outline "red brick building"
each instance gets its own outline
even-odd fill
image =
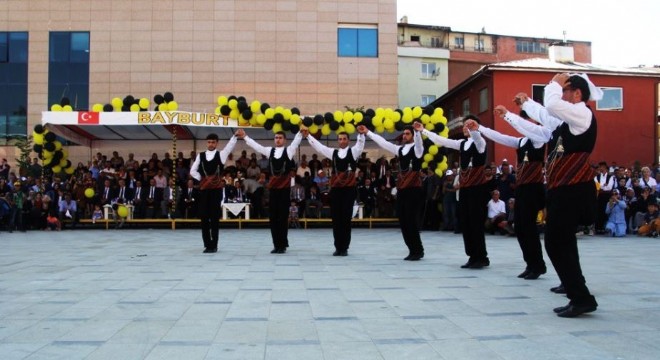
[[[590,64],[574,62],[559,63],[544,59],[530,59],[492,64],[484,66],[470,77],[433,102],[431,106],[443,108],[451,130],[450,137],[457,138],[461,137],[461,116],[471,113],[478,116],[483,124],[500,132],[514,136],[520,136],[511,126],[502,120],[493,118],[493,107],[503,104],[511,111],[518,112],[518,107],[511,102],[517,92],[524,92],[542,104],[544,87],[556,73],[563,72],[586,72],[594,83],[605,90],[605,98],[598,103],[592,102],[588,104],[593,110],[598,121],[598,138],[592,158],[593,162],[606,161],[629,166],[637,160],[646,165],[658,161],[658,124],[660,69],[655,68],[635,69],[598,67]],[[488,141],[488,160],[499,163],[503,158],[516,159],[514,150]],[[456,152],[450,152],[450,156],[456,156]]]

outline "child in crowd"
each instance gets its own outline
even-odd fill
[[[291,204],[289,210],[289,227],[296,228],[300,228],[298,211],[298,207],[295,201],[291,201]]]
[[[92,223],[95,224],[96,220],[99,220],[103,218],[103,214],[99,204],[96,204],[94,207],[94,211],[92,215]]]
[[[642,236],[657,237],[660,229],[660,220],[658,217],[659,215],[658,204],[656,201],[652,201],[647,204],[648,212],[644,216],[644,224],[639,227],[638,231],[638,235]]]
[[[54,211],[52,211],[48,213],[48,215],[46,219],[46,223],[47,225],[45,230],[49,231],[54,230],[60,231],[61,229],[61,224],[59,220]]]

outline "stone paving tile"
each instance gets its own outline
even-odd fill
[[[288,254],[272,256],[268,229],[222,229],[219,253],[202,255],[199,230],[85,230],[2,234],[3,250],[0,263],[0,359],[450,359],[660,359],[660,293],[660,265],[655,258],[660,251],[660,240],[644,238],[581,237],[580,243],[581,261],[588,284],[600,303],[598,311],[579,319],[559,319],[550,309],[566,303],[566,298],[547,291],[559,283],[553,269],[536,281],[525,281],[515,277],[524,267],[516,239],[491,235],[487,239],[491,267],[477,271],[458,268],[466,261],[460,235],[435,232],[422,232],[427,257],[417,263],[400,260],[407,254],[399,229],[385,228],[354,230],[349,257],[332,257],[331,229],[291,231]]]

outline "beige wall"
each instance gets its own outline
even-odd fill
[[[396,0],[177,0],[138,1],[118,0],[10,0],[0,2],[0,31],[29,31],[29,63],[28,132],[40,119],[40,112],[47,109],[48,49],[49,31],[90,31],[90,103],[108,103],[114,97],[134,96],[151,98],[166,91],[173,92],[181,110],[214,111],[218,95],[243,95],[249,100],[256,99],[274,106],[297,107],[306,115],[353,107],[397,107],[397,47]],[[376,24],[379,30],[379,58],[337,58],[337,28],[339,23]]]

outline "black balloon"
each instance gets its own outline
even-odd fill
[[[156,104],[158,105],[164,102],[164,97],[162,95],[158,94],[156,95],[155,95],[153,99]]]
[[[288,131],[290,130],[292,125],[291,124],[290,122],[284,121],[282,124],[282,130],[284,131]]]
[[[300,110],[296,107],[295,107],[291,108],[292,115],[293,114],[301,115],[300,114]]]
[[[271,119],[268,119],[264,124],[264,129],[268,130],[272,130],[274,123],[275,122]]]
[[[43,146],[41,145],[35,144],[33,147],[33,151],[37,153],[41,153],[43,149]]]
[[[44,135],[44,140],[45,138],[46,142],[52,142],[56,140],[56,135],[54,133],[50,132]]]
[[[174,100],[174,95],[170,92],[165,92],[163,95],[164,101],[166,102],[170,102]]]
[[[403,131],[406,124],[401,121],[399,121],[395,123],[395,130],[399,131]]]
[[[322,125],[324,121],[324,116],[322,115],[316,115],[313,120],[313,123],[318,126]]]
[[[439,122],[435,124],[434,131],[438,133],[444,131],[445,127],[445,125],[443,123]]]
[[[60,151],[56,151],[53,155],[53,157],[51,163],[52,164],[59,164],[59,163],[63,157],[63,154],[61,150]]]
[[[241,113],[250,107],[249,106],[245,101],[239,101],[237,104],[237,108]]]
[[[71,167],[72,165],[71,161],[67,159],[66,161],[66,165],[62,167],[64,168],[62,169],[65,169]]]
[[[228,97],[228,101],[231,100],[237,100],[237,97],[235,95],[231,95]]]
[[[238,98],[237,96],[237,100],[240,104],[240,102],[247,102],[245,97],[243,96],[239,96]]]
[[[365,114],[371,116],[369,117],[374,117],[375,115],[375,111],[372,109],[370,108],[365,111]]]
[[[434,110],[435,109],[431,106],[427,106],[423,108],[423,113],[429,115],[429,116],[433,114]]]
[[[244,110],[243,110],[241,114],[244,120],[249,120],[251,119],[253,115],[252,111],[248,108]]]
[[[324,115],[325,122],[329,123],[333,121],[334,121],[334,115],[332,113],[328,112],[327,111]],[[321,124],[316,124],[319,125]]]
[[[131,95],[127,95],[123,100],[123,105],[125,106],[129,106],[135,103],[135,98]]]
[[[34,126],[34,132],[38,134],[42,134],[44,132],[44,128],[43,125],[39,124],[38,124]]]
[[[333,120],[334,121],[329,122],[329,126],[332,131],[336,131],[340,126],[341,125],[337,122]]]
[[[262,103],[260,108],[261,112],[261,113],[265,113],[266,110],[270,108],[270,105],[267,103]]]
[[[70,105],[71,103],[69,98],[67,97],[63,97],[60,102],[60,105],[63,106]]]
[[[274,113],[273,119],[275,123],[283,123],[284,121],[284,116],[280,113],[276,113],[275,115]]]
[[[304,126],[308,127],[312,125],[313,123],[313,118],[307,116],[303,118],[302,122]]]
[[[220,113],[224,116],[228,116],[231,112],[231,108],[227,105],[224,105],[220,107]]]
[[[56,147],[54,143],[50,142],[48,142],[43,145],[43,147],[44,149],[51,152],[55,151]]]
[[[298,133],[300,129],[298,125],[295,125],[291,124],[290,132],[293,134],[297,134]]]
[[[130,105],[128,105],[124,104],[123,106],[122,104],[121,111],[124,112],[129,112],[130,110]]]
[[[103,107],[103,111],[106,112],[112,112],[114,109],[113,105],[109,104],[105,104]]]

